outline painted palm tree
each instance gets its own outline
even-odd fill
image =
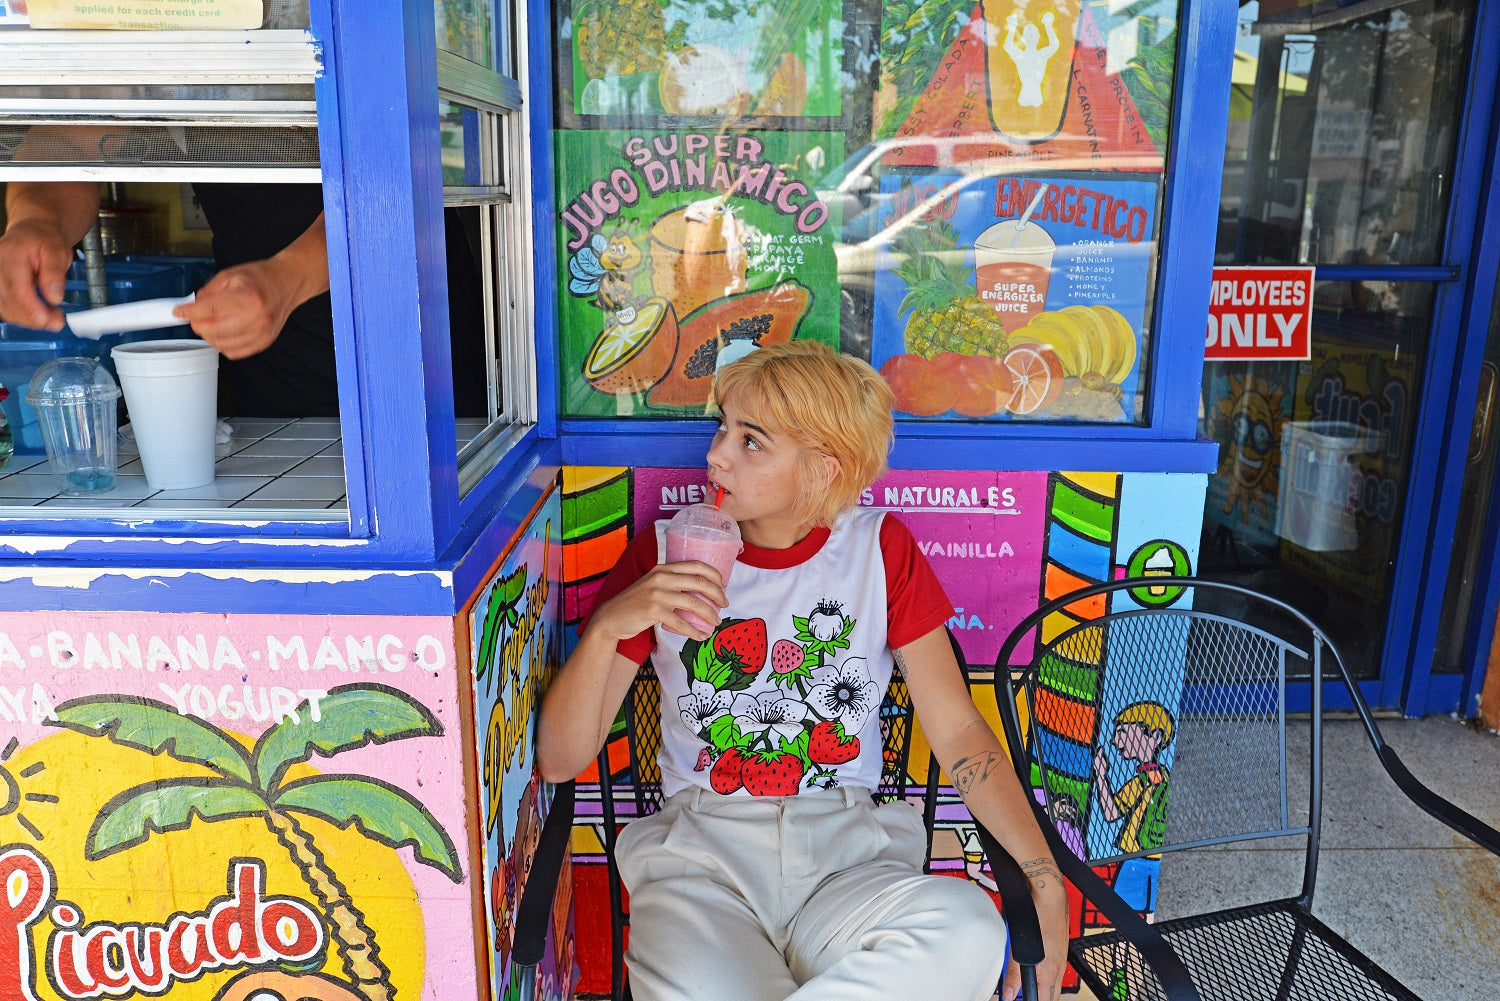
[[[325,912],[345,972],[360,994],[371,1001],[390,1001],[395,996],[388,967],[381,961],[374,935],[297,816],[313,817],[346,830],[352,824],[365,836],[393,848],[411,845],[416,861],[430,865],[457,882],[463,878],[452,840],[422,804],[405,792],[367,777],[326,773],[286,782],[287,769],[314,756],[327,757],[358,747],[410,737],[442,735],[444,729],[428,709],[396,689],[366,684],[335,687],[319,702],[316,719],[305,701],[295,714],[267,728],[249,751],[222,729],[149,698],[100,696],[74,699],[57,706],[55,725],[206,768],[213,774],[157,780],[122,791],[104,805],[89,831],[85,849],[87,859],[103,858],[146,841],[152,834],[187,829],[195,818],[208,822],[260,816],[288,852]]]

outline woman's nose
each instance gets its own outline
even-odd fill
[[[723,449],[723,438],[727,436],[720,436],[713,443],[707,453],[707,462],[710,467],[717,469],[721,469],[725,468]]]

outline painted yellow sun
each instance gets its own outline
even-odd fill
[[[261,818],[247,817],[206,822],[197,818],[187,830],[151,834],[145,841],[92,861],[85,857],[85,844],[102,807],[118,794],[154,782],[209,774],[206,769],[65,730],[20,748],[10,747],[0,766],[16,791],[18,809],[0,813],[0,843],[41,856],[53,874],[55,899],[67,904],[46,910],[31,929],[37,997],[50,1001],[63,997],[50,981],[46,956],[55,913],[81,927],[99,924],[161,926],[175,915],[199,915],[234,889],[227,884],[238,860],[263,863],[263,897],[290,897],[321,917],[323,910],[289,853]],[[423,913],[412,882],[397,853],[352,829],[342,830],[310,817],[296,818],[373,932],[381,961],[390,969],[396,997],[419,997],[424,978],[425,944]],[[174,983],[168,992],[175,1001],[209,1001],[244,968],[205,971],[199,979]],[[348,981],[331,941],[321,958],[308,965],[336,981]],[[306,765],[294,768],[287,778],[316,774]]]
[[[1282,412],[1283,388],[1273,388],[1266,379],[1231,376],[1229,390],[1217,403],[1212,418],[1212,435],[1222,444],[1218,472],[1226,488],[1224,511],[1231,514],[1239,507],[1247,520],[1254,509],[1263,512],[1278,494],[1280,476],[1282,427],[1286,419]]]

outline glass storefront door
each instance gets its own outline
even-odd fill
[[[1210,480],[1200,571],[1206,577],[1243,583],[1291,601],[1325,627],[1361,679],[1380,678],[1396,576],[1396,557],[1406,519],[1418,418],[1441,299],[1457,293],[1458,270],[1441,267],[1474,5],[1448,0],[1333,2],[1262,0],[1241,4],[1216,258],[1219,265],[1317,265],[1310,359],[1291,362],[1211,362],[1204,367],[1201,426],[1221,444],[1220,467]]]

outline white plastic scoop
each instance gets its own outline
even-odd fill
[[[185,297],[153,299],[107,306],[66,314],[67,327],[75,336],[95,340],[104,335],[184,325],[188,322],[172,314],[176,307],[195,301],[195,293]]]

